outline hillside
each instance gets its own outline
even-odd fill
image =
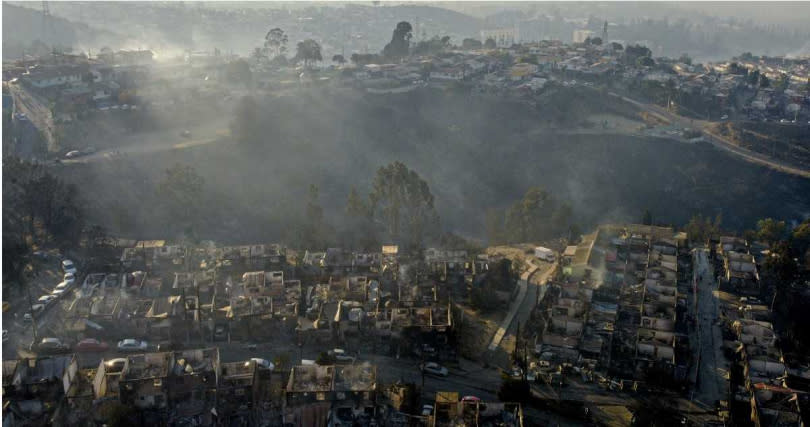
[[[467,94],[426,90],[398,95],[371,96],[357,93],[311,92],[261,101],[256,131],[262,135],[262,147],[241,147],[229,142],[87,164],[61,166],[64,177],[94,191],[86,196],[89,210],[112,229],[160,237],[161,229],[156,210],[155,186],[165,169],[176,163],[193,165],[205,180],[207,210],[199,213],[206,223],[201,238],[282,240],[303,213],[308,185],[318,185],[326,220],[337,226],[342,222],[347,196],[354,186],[362,194],[369,192],[371,180],[377,168],[398,159],[414,169],[430,184],[444,228],[482,239],[486,209],[507,207],[532,186],[540,186],[573,205],[576,221],[584,228],[601,221],[637,221],[647,208],[658,222],[683,224],[693,215],[722,213],[724,225],[734,229],[750,228],[758,218],[770,216],[792,220],[810,212],[810,204],[803,195],[810,193],[810,183],[740,161],[708,146],[615,134],[557,132],[548,126],[548,103],[535,108],[522,103],[476,97]],[[580,92],[569,92],[571,104],[558,115],[565,117],[612,113],[622,115],[600,97]]]
[[[90,48],[98,49],[103,45],[97,40],[104,40],[104,44],[114,46],[123,40],[122,36],[109,31],[98,30],[85,24],[68,20],[52,14],[46,29],[39,3],[30,3],[28,7],[16,6],[3,1],[3,60],[12,60],[22,56],[24,49],[28,54],[32,53],[32,43],[43,42],[47,45],[56,45],[61,47],[82,50]]]

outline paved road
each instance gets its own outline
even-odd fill
[[[125,141],[117,147],[101,150],[93,154],[71,159],[60,160],[65,164],[78,164],[110,160],[129,155],[138,155],[183,149],[215,143],[224,143],[229,133],[223,121],[211,122],[190,128],[191,137],[183,137],[177,129],[124,136]]]
[[[617,97],[678,126],[685,128],[695,128],[702,129],[704,134],[704,140],[713,146],[719,149],[724,150],[741,158],[749,162],[769,167],[782,172],[806,178],[810,178],[810,170],[796,167],[786,164],[762,154],[746,149],[734,144],[724,137],[713,132],[709,128],[711,122],[703,120],[691,119],[683,117],[666,110],[666,109],[655,104],[643,103],[615,93],[609,92],[611,96]]]
[[[725,377],[727,368],[722,351],[722,334],[719,324],[717,292],[717,285],[714,280],[712,266],[708,256],[708,251],[704,249],[695,249],[694,254],[694,266],[693,273],[697,282],[696,305],[697,337],[698,343],[696,347],[697,373],[695,389],[695,399],[708,407],[713,407],[715,401],[726,399]]]

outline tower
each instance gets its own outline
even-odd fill
[[[42,33],[41,35],[43,43],[49,43],[50,30],[49,32],[51,14],[50,16],[49,6],[47,1],[42,1]]]
[[[606,20],[604,23],[602,35],[602,43],[604,44],[608,43],[608,23]]]

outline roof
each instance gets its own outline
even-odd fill
[[[145,241],[138,241],[135,245],[136,248],[152,248],[161,247],[165,246],[166,242],[165,240],[147,240]]]

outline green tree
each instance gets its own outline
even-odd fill
[[[236,141],[243,146],[259,146],[262,141],[261,121],[258,115],[259,107],[255,99],[251,96],[244,96],[237,104],[234,113],[234,119],[230,125],[231,133]]]
[[[331,355],[326,352],[321,352],[317,357],[315,363],[322,366],[328,366],[333,365],[336,363],[336,359]]]
[[[806,219],[793,230],[791,234],[791,244],[794,250],[795,256],[802,258],[806,252],[810,249],[810,219]]]
[[[497,46],[496,41],[492,38],[487,38],[484,43],[484,48],[489,49],[495,49]]]
[[[343,55],[337,54],[332,56],[332,61],[337,63],[339,64],[343,64],[347,61],[346,60]]]
[[[305,221],[302,228],[301,239],[301,246],[305,248],[320,248],[324,247],[326,240],[325,231],[326,233],[323,217],[323,210],[319,201],[319,188],[312,183],[309,188],[307,201],[305,209]]]
[[[503,243],[505,237],[504,234],[504,216],[503,212],[497,209],[491,208],[487,210],[485,220],[485,226],[488,245],[498,245]]]
[[[252,73],[249,64],[243,58],[229,62],[225,67],[225,78],[231,83],[242,84],[249,87],[252,82]]]
[[[434,206],[434,198],[427,183],[416,172],[409,169],[402,163],[398,161],[378,169],[373,182],[373,189],[369,197],[371,211],[374,217],[379,219],[386,224],[388,232],[393,239],[402,241],[408,246],[417,248],[421,246],[426,232],[438,225],[438,218]]]
[[[689,222],[684,228],[690,241],[697,243],[704,243],[711,239],[717,238],[721,230],[722,219],[721,215],[716,215],[714,222],[708,217],[705,218],[699,214],[692,217]]]
[[[164,171],[164,179],[158,184],[156,192],[158,199],[164,210],[168,222],[171,226],[182,225],[188,228],[192,228],[203,205],[203,192],[204,180],[193,167],[177,163]]]
[[[393,32],[391,40],[384,48],[382,52],[383,57],[395,59],[407,56],[409,53],[410,40],[412,36],[412,28],[411,24],[405,21],[401,21],[397,25]]]
[[[652,225],[653,220],[651,212],[649,210],[645,210],[642,217],[641,223],[645,225]]]
[[[297,51],[294,60],[297,61],[303,61],[305,67],[309,66],[314,62],[322,60],[321,51],[321,47],[314,39],[307,39],[297,44]]]
[[[466,50],[473,50],[480,49],[484,46],[483,45],[479,40],[472,38],[464,38],[462,41],[462,48]]]
[[[288,41],[288,38],[286,34],[282,29],[278,28],[274,28],[269,30],[265,37],[265,48],[269,49],[273,53],[273,57],[277,57],[280,56],[286,52],[286,45]]]
[[[379,243],[377,239],[377,231],[368,202],[361,197],[354,186],[352,187],[346,204],[347,229],[344,234],[344,247],[361,248],[365,250],[371,250],[379,247]]]
[[[757,221],[757,238],[771,245],[784,238],[787,230],[786,223],[783,221],[778,221],[771,218],[767,218]]]
[[[571,223],[573,213],[569,204],[556,201],[551,195],[541,188],[537,187],[530,187],[522,199],[513,204],[506,212],[504,222],[504,230],[505,240],[511,243],[537,241],[552,237],[566,234]]]

